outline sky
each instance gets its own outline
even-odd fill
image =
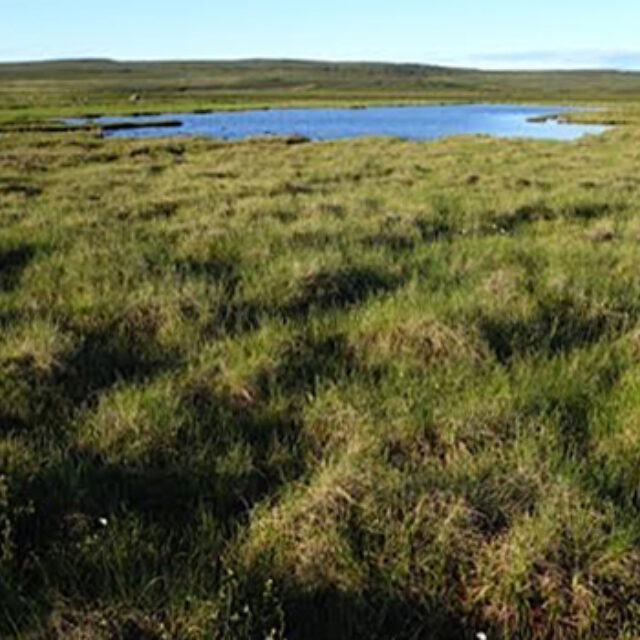
[[[599,68],[640,69],[640,0],[251,0],[110,0],[99,3],[82,0],[0,0],[0,61],[87,57],[105,57],[123,60],[277,58],[411,62],[486,68]]]

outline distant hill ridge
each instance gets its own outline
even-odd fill
[[[58,68],[81,69],[88,66],[106,66],[110,68],[125,67],[134,67],[141,68],[173,66],[192,66],[196,67],[211,66],[237,67],[256,66],[265,67],[316,68],[330,67],[345,69],[364,69],[394,71],[401,73],[446,72],[453,73],[473,72],[478,73],[534,73],[538,74],[561,73],[570,75],[584,73],[618,73],[626,75],[640,75],[640,72],[611,69],[542,70],[522,71],[511,71],[507,69],[496,71],[483,70],[471,67],[461,67],[422,63],[366,61],[313,60],[290,58],[259,58],[215,59],[207,60],[203,59],[129,60],[95,57],[85,58],[57,58],[35,61],[29,60],[14,62],[0,62],[0,69],[30,69],[58,67]]]
[[[278,105],[285,104],[365,104],[369,102],[433,101],[522,101],[563,103],[629,101],[640,99],[640,72],[595,70],[555,71],[491,71],[412,63],[404,63],[279,59],[128,61],[99,58],[83,58],[22,62],[0,63],[0,119],[12,120],[18,117],[32,117],[35,109],[61,113],[122,112],[132,110],[128,100],[135,95],[136,110],[149,110]]]

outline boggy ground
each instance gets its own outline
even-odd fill
[[[425,143],[377,140],[289,144],[281,140],[224,143],[208,140],[114,141],[87,132],[5,133],[0,138],[0,619],[2,637],[63,639],[336,638],[461,639],[483,631],[491,638],[627,639],[640,635],[640,218],[640,129],[629,126],[573,143],[456,138]]]

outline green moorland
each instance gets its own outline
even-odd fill
[[[89,59],[78,61],[58,61],[35,63],[0,64],[0,123],[66,115],[257,107],[274,105],[356,104],[446,101],[477,101],[590,102],[624,103],[640,101],[640,73],[603,71],[563,72],[489,72],[412,64],[346,63],[258,60],[218,62],[122,62]]]
[[[63,94],[63,81],[0,67],[0,109],[5,121],[0,147],[0,637],[49,640],[428,639],[500,638],[629,640],[640,636],[640,134],[631,93],[612,109],[624,126],[573,143],[462,137],[425,142],[379,139],[327,142],[270,139],[229,143],[202,139],[113,140],[90,130],[53,131],[7,124],[62,109],[65,113],[108,103],[109,82]],[[110,102],[112,109],[132,109],[125,96],[143,81],[137,78]],[[267,99],[239,91],[236,102]],[[581,84],[572,75],[568,95]]]

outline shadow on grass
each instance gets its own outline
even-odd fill
[[[20,432],[34,436],[52,436],[56,439],[64,438],[64,428],[77,410],[90,408],[97,402],[99,393],[120,381],[133,382],[143,381],[177,364],[179,360],[178,354],[166,351],[157,343],[155,336],[142,329],[135,329],[125,323],[100,328],[84,334],[80,338],[75,349],[70,351],[48,370],[41,370],[30,355],[0,363],[0,433]]]
[[[331,309],[342,309],[363,301],[372,295],[390,291],[398,287],[402,282],[401,278],[386,271],[372,267],[347,266],[332,270],[321,270],[303,278],[295,295],[281,307],[280,311],[284,317],[299,317],[308,315],[312,310],[325,311]]]
[[[285,601],[286,637],[292,640],[323,640],[329,638],[339,638],[343,640],[386,640],[390,638],[397,640],[462,640],[475,638],[475,633],[468,628],[460,616],[447,610],[447,602],[443,601],[428,604],[412,601],[410,597],[403,599],[382,593],[371,597],[346,593],[335,589],[322,591],[300,592],[290,594]]]
[[[383,231],[365,236],[362,240],[362,244],[366,247],[371,248],[383,248],[394,252],[411,251],[415,246],[415,239],[409,235],[397,232]]]
[[[213,390],[205,383],[193,385],[183,393],[176,419],[179,424],[172,437],[144,450],[136,462],[122,463],[109,461],[97,450],[73,444],[60,459],[23,481],[19,503],[34,505],[35,512],[27,518],[18,538],[26,549],[44,549],[65,534],[61,526],[65,514],[78,511],[96,517],[124,510],[139,513],[149,522],[170,532],[191,522],[199,507],[204,507],[228,530],[260,499],[303,472],[305,443],[300,439],[301,421],[296,403],[276,409],[271,406],[270,399],[284,392],[299,398],[321,381],[334,380],[351,372],[356,365],[344,335],[332,335],[319,338],[302,335],[283,348],[274,371],[259,376],[260,395],[256,399]],[[66,391],[66,401],[86,401],[86,396],[113,381],[106,373],[91,379],[91,385],[82,389],[74,376],[75,392]],[[147,372],[139,362],[135,368],[122,371],[132,377]],[[92,354],[87,362],[98,362],[90,344],[84,353]],[[82,367],[73,374],[82,376]]]
[[[241,271],[241,265],[237,257],[224,255],[214,256],[204,260],[188,259],[174,261],[174,269],[179,276],[184,279],[193,278],[203,279],[212,285],[217,286],[219,295],[211,305],[210,316],[204,325],[201,332],[202,337],[207,340],[215,339],[225,334],[236,335],[257,329],[260,324],[261,318],[269,313],[269,308],[259,303],[242,299],[238,294],[242,280]]]
[[[4,181],[0,179],[0,194],[21,194],[27,197],[34,197],[42,194],[42,189],[36,185],[18,182],[9,180],[10,181]]]
[[[570,218],[578,218],[584,220],[590,220],[608,215],[620,210],[622,208],[608,201],[592,201],[590,202],[583,202],[573,203],[565,208],[564,215]]]
[[[332,245],[338,245],[342,239],[337,234],[324,231],[317,230],[315,231],[297,231],[291,234],[286,240],[287,245],[289,249],[325,249]]]
[[[213,283],[221,284],[225,292],[228,296],[233,296],[241,280],[239,273],[239,265],[237,261],[231,258],[225,257],[213,257],[206,260],[187,259],[175,261],[174,268],[179,275],[184,278],[193,277],[202,278]]]
[[[20,283],[22,273],[33,259],[36,253],[35,248],[29,245],[24,244],[13,248],[5,249],[0,249],[0,292],[5,292],[12,291],[17,288]]]
[[[235,295],[240,280],[225,276],[227,282],[232,283],[225,295],[213,305],[210,318],[203,330],[203,338],[210,339],[225,334],[235,335],[258,329],[263,319],[276,318],[286,321],[304,319],[314,312],[325,312],[344,309],[365,301],[369,296],[392,291],[402,284],[403,279],[396,275],[371,267],[343,267],[336,270],[323,270],[312,274],[302,279],[293,295],[281,303],[275,304],[269,301],[245,300]]]
[[[356,370],[357,364],[355,355],[344,335],[339,334],[317,337],[303,332],[282,347],[275,368],[260,375],[258,385],[265,394],[280,391],[288,395],[302,394],[313,389],[321,382],[336,381],[341,377],[350,375]]]
[[[605,310],[595,311],[570,298],[560,298],[540,301],[531,316],[526,318],[505,316],[485,316],[480,319],[479,326],[482,334],[499,362],[505,364],[514,356],[536,353],[559,354],[594,343],[606,336],[621,331],[629,320],[622,314],[613,315]]]
[[[493,216],[489,225],[483,228],[484,233],[489,234],[493,233],[497,230],[501,232],[512,232],[523,225],[532,223],[541,220],[552,220],[555,216],[553,209],[543,202],[525,204],[510,211],[501,213]]]
[[[269,307],[258,302],[237,299],[224,300],[213,306],[210,317],[202,329],[202,337],[208,340],[218,338],[226,334],[234,336],[259,329],[263,318],[273,315]]]
[[[123,584],[149,593],[158,611],[166,604],[184,576],[185,562],[203,563],[207,558],[217,558],[256,502],[277,491],[282,484],[296,478],[303,470],[303,450],[299,442],[300,426],[293,415],[270,408],[266,402],[249,404],[226,393],[215,393],[204,385],[186,390],[181,399],[180,424],[172,438],[149,446],[134,460],[109,460],[96,448],[74,445],[35,473],[13,478],[11,498],[18,505],[32,505],[12,521],[13,559],[10,570],[0,577],[0,593],[13,581],[28,589],[28,601],[42,603],[42,621],[52,593],[91,602],[108,602]],[[100,518],[110,522],[135,522],[133,526],[117,533],[126,546],[134,545],[123,553],[142,554],[145,572],[166,577],[145,588],[145,573],[138,573],[140,560],[123,566],[118,550],[97,548],[88,556],[77,553],[78,548],[100,532]],[[34,624],[24,618],[24,603],[19,597],[4,603],[7,618],[20,625]],[[207,538],[206,549],[199,545],[203,513],[215,521],[216,539]],[[210,559],[207,564],[209,574],[202,579],[215,590],[216,568]]]
[[[455,233],[455,229],[446,217],[438,217],[431,219],[421,217],[416,219],[414,223],[420,234],[422,241],[429,243],[441,240],[448,240],[452,238]]]
[[[141,210],[138,215],[139,218],[143,220],[166,219],[173,217],[178,212],[178,204],[173,202],[158,202],[149,205]]]
[[[586,361],[584,367],[574,370],[572,374],[563,378],[556,374],[564,368],[548,368],[550,361],[539,361],[542,370],[533,369],[526,390],[521,393],[521,402],[520,413],[529,416],[535,420],[550,420],[555,432],[555,445],[564,458],[572,458],[582,463],[589,456],[592,439],[592,425],[594,417],[597,418],[603,399],[607,398],[626,370],[628,365],[625,359],[614,353],[606,356],[598,355],[597,363]]]
[[[0,312],[0,329],[7,329],[14,325],[15,325],[24,320],[26,315],[22,309],[11,308],[2,310]]]
[[[620,209],[613,203],[596,201],[590,202],[574,203],[559,210],[555,210],[543,201],[525,204],[513,210],[493,216],[489,225],[482,228],[485,233],[490,234],[496,230],[509,233],[517,230],[520,226],[542,220],[549,221],[562,216],[569,219],[591,220],[602,217]]]

